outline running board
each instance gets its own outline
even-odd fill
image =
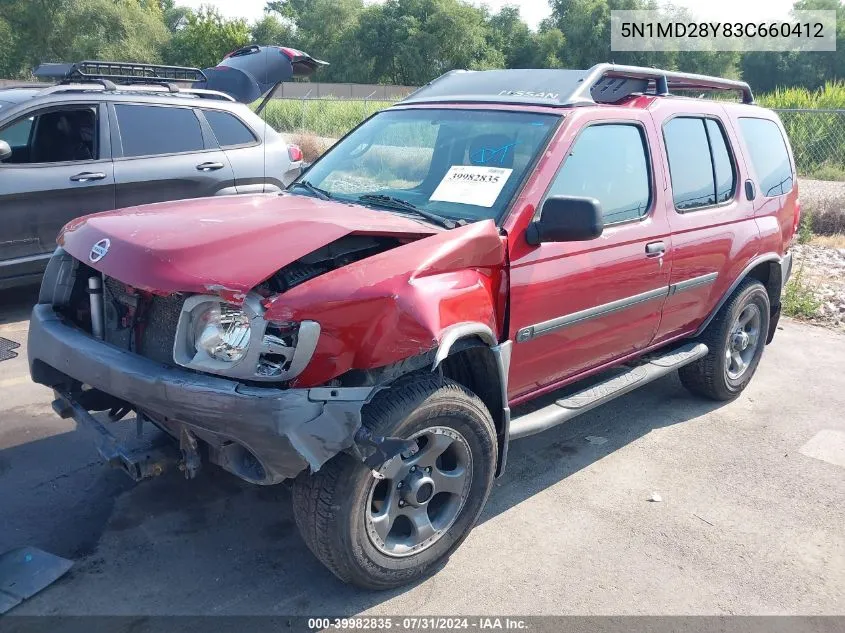
[[[665,355],[654,357],[647,363],[631,368],[624,372],[588,388],[558,400],[552,404],[538,410],[511,420],[509,438],[517,439],[538,433],[568,421],[577,416],[659,378],[706,355],[709,351],[704,343],[689,343],[673,350]]]

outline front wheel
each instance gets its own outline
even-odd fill
[[[705,330],[700,340],[708,346],[708,354],[696,361],[679,369],[679,374],[682,384],[692,392],[713,399],[723,401],[733,399],[743,391],[755,373],[764,349],[770,321],[770,303],[766,289],[759,280],[748,278],[741,283]]]
[[[491,490],[497,456],[496,432],[490,413],[478,397],[458,384],[435,376],[417,376],[405,378],[380,393],[363,409],[363,423],[377,435],[401,437],[415,440],[415,450],[384,463],[376,475],[362,463],[347,454],[339,454],[315,474],[304,473],[295,480],[293,490],[294,516],[309,549],[341,580],[369,589],[387,589],[412,582],[430,573],[458,547],[474,525]]]

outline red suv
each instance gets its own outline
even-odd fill
[[[782,125],[771,111],[755,106],[747,83],[636,67],[600,65],[588,70],[517,70],[449,73],[356,127],[283,193],[169,202],[92,215],[65,226],[32,315],[28,342],[32,379],[56,390],[55,412],[97,430],[101,455],[139,480],[176,466],[191,478],[206,461],[260,486],[291,480],[296,521],[310,550],[340,579],[369,588],[387,588],[413,581],[434,570],[467,536],[505,464],[509,441],[548,429],[676,369],[688,390],[719,401],[734,398],[747,386],[775,329],[791,260],[787,250],[800,218],[794,164]],[[133,412],[139,423],[156,426],[168,443],[135,448],[119,443],[93,411],[115,420]],[[736,91],[743,103],[674,97],[670,91]]]

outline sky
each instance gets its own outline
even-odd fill
[[[745,0],[741,2],[734,0],[674,0],[671,4],[689,8],[699,19],[717,21],[755,21],[786,17],[794,0]],[[178,0],[177,4],[198,8],[201,4],[215,5],[225,17],[242,17],[250,21],[260,18],[267,0]],[[519,6],[522,17],[531,27],[536,29],[540,22],[551,13],[550,6],[547,0],[473,0],[472,3],[477,5],[486,4],[492,12],[496,12],[503,6],[508,4]]]

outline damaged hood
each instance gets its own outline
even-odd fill
[[[412,240],[438,233],[443,230],[412,218],[351,204],[283,193],[248,196],[229,196],[160,203],[87,216],[70,222],[59,235],[59,244],[78,260],[105,274],[137,288],[160,294],[177,292],[216,293],[232,301],[240,301],[247,292],[282,267],[331,242],[350,234],[390,236]]]

